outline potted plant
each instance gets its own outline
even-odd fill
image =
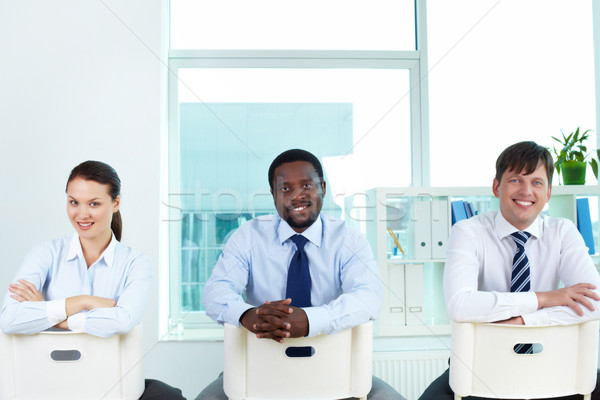
[[[589,162],[596,179],[598,179],[598,163],[597,159],[600,159],[600,150],[595,150],[595,158],[590,156],[591,152],[589,152],[585,143],[589,138],[590,129],[580,133],[580,127],[566,136],[561,130],[562,136],[562,140],[553,136],[552,139],[556,140],[562,147],[559,151],[554,146],[553,151],[556,159],[554,164],[557,172],[565,185],[585,185],[586,167]]]

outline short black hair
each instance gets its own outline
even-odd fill
[[[323,181],[323,170],[320,162],[316,156],[309,152],[305,150],[299,149],[290,149],[278,155],[271,164],[269,168],[268,175],[269,184],[272,191],[273,188],[274,172],[277,167],[285,163],[293,162],[298,161],[305,161],[311,163],[315,169],[320,180]]]
[[[526,175],[533,173],[541,162],[545,167],[547,174],[549,187],[552,185],[552,181],[554,169],[554,162],[550,153],[547,148],[540,145],[532,141],[524,141],[512,145],[507,148],[501,153],[496,162],[496,179],[499,183],[505,171],[515,171],[518,173],[524,171]]]

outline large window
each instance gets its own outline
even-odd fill
[[[182,332],[205,332],[198,337],[208,337],[216,326],[204,314],[202,303],[203,288],[228,238],[243,222],[274,210],[266,175],[272,158],[288,148],[301,147],[315,153],[324,163],[328,190],[324,211],[345,219],[364,232],[361,210],[346,208],[346,204],[360,205],[361,194],[376,186],[491,186],[495,158],[502,149],[519,140],[533,140],[552,148],[551,137],[580,127],[595,130],[594,63],[591,3],[562,0],[456,0],[395,0],[310,2],[265,0],[249,2],[238,0],[209,1],[171,0],[169,71],[168,227],[170,283],[170,320]]]
[[[212,32],[210,42],[201,30],[191,34],[189,29],[205,29],[190,16],[223,13],[220,4],[213,4],[209,10],[192,7],[197,3],[172,0],[169,93],[169,210],[170,320],[188,332],[198,327],[209,333],[215,325],[204,314],[202,302],[203,288],[228,238],[244,222],[258,215],[275,212],[267,178],[268,167],[277,154],[291,148],[304,148],[319,156],[324,166],[328,189],[323,212],[335,215],[363,228],[359,215],[345,208],[349,198],[359,197],[374,186],[408,186],[423,178],[421,159],[412,155],[422,151],[421,53],[415,49],[415,9],[412,1],[375,1],[375,15],[361,14],[360,2],[338,2],[337,9],[355,7],[345,23],[353,25],[359,17],[376,29],[360,28],[361,44],[348,35],[358,33],[341,27],[335,35],[320,33],[311,38],[307,31],[294,40],[270,43],[279,36],[296,35],[294,25],[278,27],[279,35],[251,32],[247,35],[260,35],[249,41],[241,37],[226,37],[228,30],[222,26]],[[271,21],[261,20],[260,7],[273,7],[272,1],[253,2],[247,20],[268,32]],[[302,25],[319,28],[317,20],[326,16],[311,14],[316,26],[307,21]],[[405,23],[390,20],[388,13],[397,13]],[[379,40],[382,36],[397,38],[386,43]],[[275,50],[284,42],[290,44],[286,50]]]
[[[532,140],[551,149],[555,143],[550,136],[561,136],[561,131],[570,132],[578,128],[596,130],[592,5],[590,1],[504,0],[460,0],[456,1],[428,0],[429,97],[431,154],[431,183],[435,186],[471,186],[492,185],[495,158],[507,146],[520,140]],[[589,146],[596,148],[595,132]],[[589,172],[588,183],[597,182]]]

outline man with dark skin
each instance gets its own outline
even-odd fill
[[[275,187],[271,189],[278,215],[289,224],[295,232],[302,233],[317,220],[322,207],[323,198],[326,193],[326,181],[317,183],[319,179],[314,167],[306,161],[296,161],[280,165],[275,170]],[[281,301],[268,302],[258,307],[249,310],[244,313],[241,320],[241,324],[260,338],[271,338],[278,341],[283,342],[283,338],[294,337],[303,337],[308,335],[308,317],[302,308],[290,306],[291,299],[279,300]]]
[[[381,307],[382,291],[379,273],[366,240],[361,234],[347,227],[344,222],[321,214],[326,187],[320,162],[315,156],[305,150],[293,149],[280,154],[271,165],[268,176],[277,215],[261,216],[245,223],[231,236],[205,287],[204,302],[207,314],[219,323],[240,324],[260,338],[282,342],[287,338],[328,334],[353,327],[376,318]],[[288,267],[293,255],[300,250],[292,239],[299,235],[307,241],[304,247],[310,271],[310,306],[296,306],[295,299],[286,297]],[[401,395],[384,382],[374,377],[369,399],[402,399]],[[199,394],[198,399],[226,399],[221,376]]]

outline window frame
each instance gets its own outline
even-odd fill
[[[426,0],[415,0],[417,50],[413,51],[307,50],[169,50],[168,57],[167,101],[167,114],[168,124],[166,161],[167,192],[167,221],[164,225],[168,239],[162,246],[168,261],[169,291],[168,298],[169,332],[175,332],[176,338],[193,339],[222,339],[222,328],[217,326],[204,312],[192,312],[186,313],[181,311],[181,253],[173,250],[181,248],[181,229],[179,223],[167,222],[178,220],[182,217],[177,199],[187,194],[180,193],[179,132],[179,117],[178,96],[179,84],[178,71],[183,68],[228,68],[237,69],[260,68],[361,69],[408,69],[410,78],[410,113],[411,181],[413,186],[429,186],[428,86],[427,82],[428,72],[426,42]]]

